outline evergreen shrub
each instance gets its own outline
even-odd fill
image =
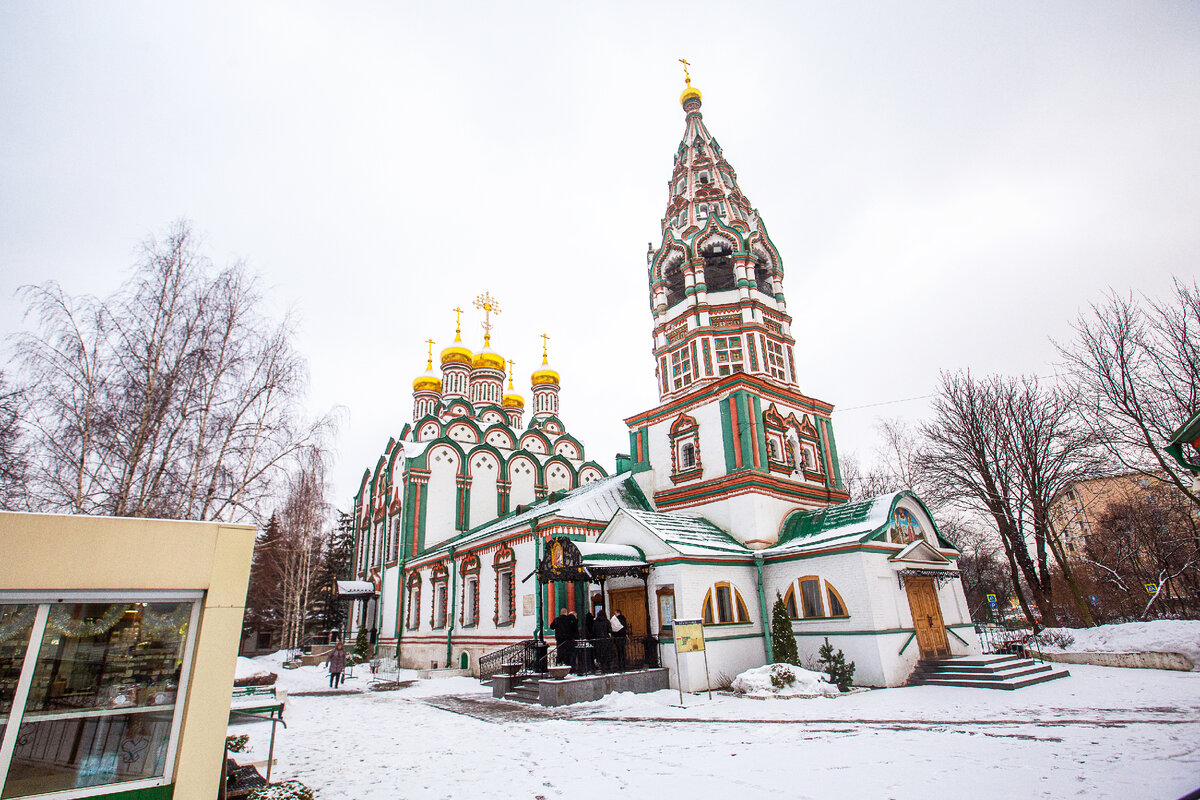
[[[822,669],[829,677],[830,682],[838,686],[840,691],[845,692],[851,688],[856,667],[854,662],[846,663],[843,651],[839,649],[835,652],[827,637],[819,650],[818,655],[818,661],[821,665]]]
[[[773,658],[774,663],[784,663],[799,666],[799,655],[791,620],[788,615],[786,606],[778,591],[777,598],[772,608],[771,638]]]

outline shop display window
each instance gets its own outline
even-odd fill
[[[160,594],[142,599],[89,597],[82,600],[0,605],[0,797],[6,799],[49,795],[66,798],[94,795],[77,790],[114,785],[132,789],[169,783],[199,608],[198,597]]]

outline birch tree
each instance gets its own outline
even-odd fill
[[[17,362],[24,391],[23,419],[33,446],[29,482],[34,504],[41,509],[81,514],[262,522],[263,511],[293,465],[309,450],[323,448],[334,427],[331,416],[305,421],[301,406],[308,382],[304,361],[292,347],[293,327],[290,319],[272,323],[264,314],[255,281],[242,262],[215,272],[187,222],[176,222],[163,238],[146,240],[131,278],[109,298],[73,297],[55,283],[22,287],[33,329],[17,338]]]

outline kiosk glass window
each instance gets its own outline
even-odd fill
[[[64,791],[63,797],[90,796],[73,790],[125,783],[129,789],[168,784],[188,673],[198,605],[195,599],[157,599],[146,602],[121,598],[97,600],[88,597],[87,601],[44,603],[27,606],[34,614],[0,605],[0,719],[4,720],[0,765],[3,798],[18,798]],[[33,643],[21,654],[18,640]]]

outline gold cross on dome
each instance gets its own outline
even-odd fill
[[[681,58],[677,60],[683,64],[685,72],[685,83],[690,87],[690,76],[689,71],[690,63],[685,59]]]
[[[456,307],[452,309],[456,314],[456,335],[455,342],[461,342],[461,315],[464,311],[460,307]]]
[[[425,340],[428,345],[428,351],[427,370],[432,370],[432,352],[433,346],[435,342],[431,339]]]
[[[485,320],[481,325],[485,332],[484,343],[485,348],[490,347],[490,332],[493,326],[490,320],[491,313],[500,314],[501,310],[498,300],[492,297],[487,291],[475,298],[474,303],[475,307],[485,311]]]
[[[508,362],[509,368],[508,383],[508,387],[510,391],[514,389],[513,382],[513,376],[515,369],[515,362],[513,359],[509,359]]]
[[[548,365],[548,351],[547,347],[548,341],[550,337],[544,333],[540,335],[543,340],[543,365]]]

